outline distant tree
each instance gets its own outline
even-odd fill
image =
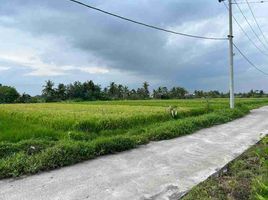
[[[111,99],[118,99],[118,86],[113,82],[111,82],[108,90],[108,94]]]
[[[20,95],[19,94],[15,88],[14,87],[6,86],[1,85],[0,88],[0,103],[14,103]]]
[[[96,100],[101,99],[101,87],[99,85],[95,85],[93,81],[91,79],[90,81],[84,82],[83,85],[83,94],[82,98],[85,100]]]
[[[74,89],[75,91],[73,84],[71,83],[72,84],[68,84],[66,87],[66,95],[67,99],[73,99],[74,97],[75,92]]]
[[[248,97],[254,97],[255,93],[254,90],[250,90],[249,94],[248,92]]]
[[[239,93],[235,95],[242,98],[249,98],[253,97],[256,98],[265,97],[268,95],[262,90],[252,90],[254,89],[250,90],[249,92]]]
[[[131,95],[129,90],[127,86],[124,86],[123,89],[123,99],[129,99]]]
[[[130,99],[135,100],[139,99],[139,97],[137,91],[134,89],[133,88],[130,92]]]
[[[145,97],[145,93],[143,88],[138,88],[136,92],[137,92],[137,99],[144,99]]]
[[[221,92],[220,95],[221,98],[227,98],[228,96],[228,94]]]
[[[67,93],[66,87],[63,83],[59,83],[61,84],[58,84],[58,86],[55,92],[56,94],[57,99],[60,100],[66,100],[67,95],[66,91]]]
[[[167,88],[168,87],[159,87],[158,89],[154,90],[153,91],[153,97],[157,99],[169,99],[169,92]]]
[[[149,89],[149,84],[146,82],[144,82],[142,86],[142,88],[139,88],[136,90],[135,99],[146,99],[150,98],[150,93],[148,87]]]
[[[147,98],[145,99],[150,98],[149,84],[148,82],[144,82],[143,84],[144,94],[144,98]]]
[[[90,101],[99,100],[110,100],[131,99],[135,100],[142,99],[148,99],[151,97],[148,82],[144,82],[140,88],[134,89],[129,89],[128,87],[121,84],[116,84],[115,82],[111,82],[110,85],[102,90],[101,86],[96,84],[92,80],[82,83],[77,81],[68,85],[60,84],[55,88],[53,82],[49,80],[46,83],[42,92],[42,96],[34,99],[38,102],[43,102],[44,100],[48,102],[53,101],[57,101],[69,99],[72,100]],[[189,94],[185,88],[181,87],[172,87],[170,90],[166,87],[159,87],[153,91],[152,97],[156,99],[168,99],[175,98],[173,99],[196,98],[208,97],[213,98],[224,98],[229,97],[229,93],[225,93],[214,90],[211,91],[195,90],[193,94]],[[262,97],[268,97],[263,90],[251,90],[247,93],[239,93],[235,95],[238,97],[253,97],[257,98]],[[24,93],[18,100],[18,102],[27,102],[29,97]]]
[[[221,94],[220,93],[219,91],[215,90],[214,91],[210,91],[205,95],[212,98],[219,98]]]
[[[16,103],[32,103],[32,98],[29,94],[23,93],[22,95],[17,98]]]
[[[220,93],[219,91],[215,90],[206,92],[202,90],[196,90],[195,89],[194,94],[196,98],[208,97],[213,98],[225,97],[228,95],[226,94]]]
[[[170,98],[174,98],[183,99],[187,96],[185,95],[189,92],[187,90],[181,87],[174,87],[170,90],[169,94]]]
[[[66,94],[69,99],[79,99],[83,100],[84,96],[84,88],[82,83],[78,81],[76,81],[72,84],[67,85]]]
[[[196,90],[195,89],[194,94],[196,98],[200,98],[205,97],[205,94],[203,90]]]
[[[124,93],[124,86],[120,84],[119,84],[117,88],[117,98],[119,99],[123,99]]]
[[[99,99],[104,100],[110,100],[109,93],[109,91],[107,87],[105,87],[101,92],[101,98]]]
[[[43,87],[44,89],[42,91],[42,95],[45,99],[46,102],[51,102],[56,101],[56,93],[53,87],[54,87],[54,83],[50,80],[48,80]]]

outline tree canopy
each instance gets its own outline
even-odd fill
[[[16,101],[19,97],[20,95],[14,87],[0,85],[0,103],[12,103]]]
[[[14,87],[6,86],[0,84],[0,103],[26,103],[49,102],[54,102],[70,100],[73,101],[84,101],[107,100],[135,100],[158,99],[170,99],[201,98],[205,97],[216,98],[227,98],[229,95],[229,93],[225,93],[214,90],[210,91],[196,90],[192,93],[189,93],[185,88],[181,87],[176,87],[168,88],[164,86],[159,87],[150,91],[150,86],[148,82],[142,83],[140,88],[134,89],[130,89],[128,86],[111,82],[108,86],[103,88],[99,85],[94,83],[92,80],[83,82],[78,81],[68,84],[60,83],[56,85],[53,81],[49,80],[43,85],[42,95],[38,95],[33,97],[31,95],[24,93],[20,95]],[[241,93],[237,93],[236,97],[248,98],[252,97],[257,98],[264,97],[268,97],[268,95],[262,90],[250,90],[249,92]]]

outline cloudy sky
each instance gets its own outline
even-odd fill
[[[21,92],[26,92],[32,94],[39,94],[45,81],[49,79],[57,83],[69,83],[77,80],[81,81],[92,80],[104,86],[108,85],[112,81],[128,85],[130,87],[138,87],[143,81],[148,81],[153,88],[161,85],[168,86],[182,86],[187,88],[191,91],[195,89],[228,91],[228,43],[224,41],[211,41],[188,38],[150,29],[99,13],[66,0],[0,0],[0,80],[2,84],[14,86]],[[228,33],[228,21],[226,8],[216,0],[123,0],[80,0],[93,6],[146,23],[180,32],[206,36],[225,37]],[[268,91],[268,77],[262,74],[250,66],[236,52],[235,61],[235,77],[236,91],[245,91],[251,89],[263,89]],[[262,69],[268,71],[267,61],[268,57],[263,56],[248,40],[235,25],[235,41],[248,57]],[[263,30],[268,36],[268,3],[266,4],[253,4],[252,6],[259,23]],[[249,28],[236,7],[234,7],[234,14],[244,28],[259,47],[264,49]],[[252,25],[255,24],[246,4],[240,5]]]

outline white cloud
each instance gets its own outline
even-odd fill
[[[99,67],[80,67],[79,70],[83,72],[85,72],[91,74],[104,74],[109,72],[109,70],[105,68]]]
[[[37,67],[37,69],[25,74],[25,76],[34,76],[45,77],[58,76],[65,75],[68,74],[64,72],[64,71],[52,69],[51,68],[49,69],[40,68],[38,69]]]
[[[109,72],[110,71],[106,68],[102,67],[76,67],[68,65],[58,65],[54,63],[46,63],[40,60],[40,58],[31,56],[32,55],[23,54],[25,55],[2,55],[0,56],[0,60],[4,60],[9,62],[12,63],[16,63],[16,65],[24,66],[31,69],[31,71],[23,75],[28,76],[37,76],[42,77],[59,76],[71,74],[71,72],[75,71],[79,71],[84,72],[91,74],[105,74]],[[8,70],[10,68],[8,67],[1,67],[0,65],[0,71]]]
[[[6,67],[0,66],[0,72],[3,71],[9,70],[10,68],[11,67]]]
[[[101,67],[95,67],[102,63],[97,60],[94,56],[76,49],[70,47],[66,42],[64,38],[46,37],[37,38],[30,34],[11,28],[4,27],[0,25],[0,36],[1,34],[0,43],[2,44],[0,47],[0,62],[9,63],[9,65],[7,66],[0,67],[0,71],[8,70],[10,66],[23,68],[30,72],[20,74],[24,76],[47,77],[53,77],[69,75],[73,74],[75,72],[85,72],[91,74],[104,74],[109,72],[108,69]]]

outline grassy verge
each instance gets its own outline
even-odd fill
[[[4,142],[0,143],[0,153],[2,157],[0,160],[0,178],[16,177],[27,174],[33,174],[42,171],[61,167],[97,157],[97,156],[119,152],[134,148],[139,145],[145,144],[150,141],[168,139],[192,133],[197,130],[215,125],[224,123],[246,115],[249,111],[248,107],[240,106],[233,110],[225,109],[214,111],[210,113],[176,120],[172,120],[143,127],[121,132],[104,135],[94,138],[87,138],[87,133],[77,134],[75,139],[68,134],[61,139],[47,140],[43,138],[36,140],[25,140],[15,143],[10,143]]]
[[[186,200],[242,200],[268,200],[268,136],[259,143],[254,146],[243,154],[238,158],[227,165],[227,167],[216,176],[212,176],[202,183],[192,189],[186,196],[181,199]]]

